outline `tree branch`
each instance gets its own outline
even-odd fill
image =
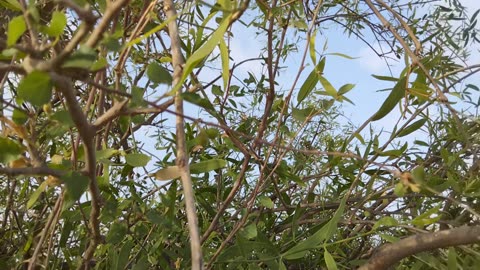
[[[189,229],[192,261],[192,270],[198,270],[203,269],[203,258],[202,254],[196,209],[195,208],[195,197],[191,178],[187,151],[183,112],[183,101],[181,97],[182,89],[180,88],[177,92],[175,98],[175,106],[177,114],[176,119],[177,156],[176,161],[178,167],[180,171],[186,208]],[[169,21],[168,26],[171,43],[172,64],[174,69],[172,85],[175,86],[180,82],[182,75],[185,61],[181,51],[181,44],[176,20],[177,14],[172,0],[164,0],[164,9],[166,16]]]
[[[387,269],[394,264],[407,257],[418,253],[439,248],[444,248],[454,246],[472,244],[480,242],[480,226],[466,226],[462,227],[430,233],[411,236],[403,239],[395,243],[384,245],[377,253],[373,255],[367,263],[359,268],[359,270],[366,270]]]

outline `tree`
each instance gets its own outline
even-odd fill
[[[463,82],[480,70],[480,65],[467,65],[468,58],[478,41],[476,24],[478,11],[469,14],[458,0],[438,1],[327,0],[313,1],[204,1],[72,0],[10,1],[1,1],[0,61],[1,89],[0,183],[1,189],[0,265],[2,269],[323,269],[381,269],[468,268],[479,264],[479,153],[478,86]],[[364,123],[358,124],[345,120],[344,109],[359,101],[351,98],[355,85],[344,76],[339,88],[326,70],[332,58],[339,57],[354,61],[350,56],[318,44],[320,40],[340,29],[355,44],[364,43],[388,64],[398,66],[373,77],[388,86],[385,99],[369,100],[377,112],[363,117]],[[255,37],[266,41],[257,58],[239,59],[232,44],[239,35],[246,43]],[[377,130],[386,118],[394,119],[393,129]],[[253,63],[263,68],[259,71],[250,70],[244,66]],[[244,31],[258,34],[249,37]]]

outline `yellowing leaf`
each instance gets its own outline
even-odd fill
[[[164,181],[173,179],[181,177],[180,176],[180,171],[178,167],[179,166],[170,166],[160,170],[153,174],[154,177],[158,180]]]

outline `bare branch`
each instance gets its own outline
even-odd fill
[[[366,270],[387,269],[394,264],[407,257],[418,253],[439,248],[444,248],[454,246],[472,244],[480,242],[480,226],[465,226],[463,227],[457,228],[430,233],[416,235],[405,238],[395,243],[385,245],[375,254],[370,259],[367,263],[359,268],[359,270]]]
[[[181,96],[182,90],[180,89],[176,92],[175,103],[175,107],[178,114],[176,117],[177,155],[176,163],[180,171],[185,200],[188,224],[189,228],[192,263],[192,270],[198,270],[203,269],[203,261],[197,215],[195,207],[195,197],[190,173],[188,155],[186,144],[186,139],[183,112],[183,100]],[[174,70],[172,85],[175,86],[180,82],[182,75],[185,61],[181,51],[181,44],[176,19],[170,19],[178,17],[172,0],[164,0],[164,10],[166,15],[169,20],[168,26],[171,43],[171,48],[172,62]]]

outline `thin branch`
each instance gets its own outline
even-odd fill
[[[176,117],[176,129],[177,151],[176,163],[180,171],[186,208],[189,231],[192,263],[192,270],[199,270],[203,269],[203,260],[198,223],[197,215],[195,207],[195,197],[190,172],[184,122],[183,109],[182,89],[178,89],[175,98],[175,109],[178,114]],[[170,18],[176,18],[177,14],[172,0],[164,0],[164,11],[168,21],[168,30],[171,41],[171,46],[172,64],[174,69],[172,85],[174,86],[180,83],[183,71],[183,66],[185,62],[181,49],[181,44],[177,22],[176,20]]]

